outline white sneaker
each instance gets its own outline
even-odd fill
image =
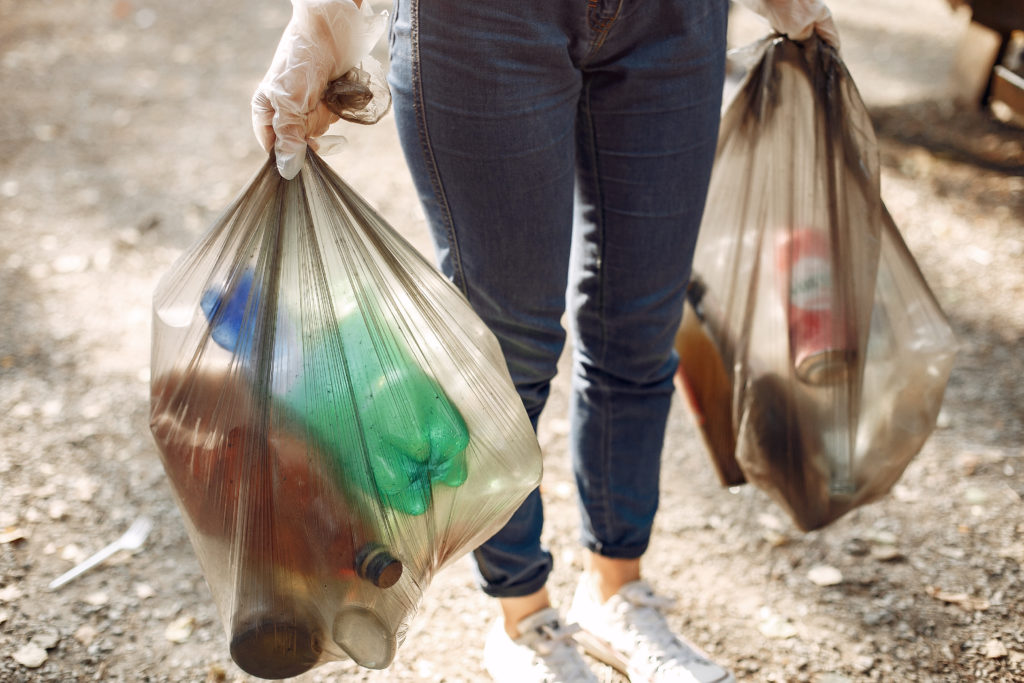
[[[736,683],[732,674],[708,659],[692,645],[685,642],[670,630],[661,610],[671,606],[674,601],[656,595],[645,581],[636,581],[626,584],[603,605],[597,598],[588,579],[584,578],[578,587],[568,614],[570,620],[579,624],[582,630],[576,637],[587,653],[627,675],[632,683]]]
[[[488,672],[496,683],[598,683],[598,679],[588,667],[572,637],[580,627],[564,625],[555,609],[548,607],[519,621],[518,628],[521,635],[513,641],[505,631],[502,619],[498,619],[487,638],[484,651],[484,664]]]

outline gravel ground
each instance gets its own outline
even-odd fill
[[[0,681],[249,681],[228,657],[224,636],[148,431],[149,298],[157,279],[179,252],[205,229],[263,161],[249,127],[248,98],[266,66],[289,12],[284,0],[202,2],[158,0],[0,0],[0,71],[7,103],[0,111],[0,565]],[[952,104],[947,82],[967,17],[938,0],[832,0],[846,60],[875,118],[883,162],[883,196],[962,342],[938,428],[890,496],[814,533],[801,534],[764,494],[750,487],[721,489],[682,403],[673,410],[666,452],[663,503],[647,565],[654,586],[679,598],[669,621],[747,681],[1024,681],[1024,504],[1024,159],[1024,132]],[[484,681],[478,646],[494,615],[464,560],[433,580],[403,648],[389,671],[367,672],[347,662],[329,663],[299,678],[303,681]],[[425,229],[389,118],[374,127],[348,130],[350,145],[332,164],[419,248],[427,250]],[[568,602],[580,567],[574,494],[565,459],[565,373],[557,381],[539,434],[546,459],[547,538],[557,561],[550,589],[556,601]],[[121,534],[141,514],[157,522],[141,550],[116,556],[54,593],[47,583]],[[732,35],[736,43],[758,35],[760,26],[739,14]],[[812,580],[817,565],[840,570],[839,584],[822,587]],[[595,664],[604,681],[623,679]]]

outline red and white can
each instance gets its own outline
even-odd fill
[[[825,233],[821,230],[802,228],[784,232],[780,239],[777,250],[777,265],[782,276],[788,321],[790,353],[796,374],[800,380],[813,385],[824,385],[842,381],[847,376],[852,355],[849,348],[846,320],[842,305],[835,288],[832,255]]]

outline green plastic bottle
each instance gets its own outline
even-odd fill
[[[335,330],[320,332],[304,341],[302,374],[281,399],[291,417],[330,455],[341,479],[375,495],[384,505],[411,515],[420,515],[429,508],[433,484],[457,487],[467,480],[466,450],[470,437],[465,421],[439,385],[410,356],[403,343],[388,328],[373,324],[356,310],[341,320]]]

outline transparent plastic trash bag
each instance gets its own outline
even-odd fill
[[[286,182],[270,159],[210,231],[178,260],[155,291],[150,424],[192,542],[222,618],[234,661],[249,674],[265,678],[293,677],[325,661],[349,657],[366,668],[389,666],[427,585],[438,570],[475,548],[501,527],[541,478],[540,448],[495,339],[457,291],[311,150],[298,177]]]
[[[773,36],[757,46],[759,57],[725,113],[683,321],[675,341],[681,360],[676,382],[685,393],[723,485],[733,486],[748,481],[768,492],[804,531],[817,528],[888,492],[934,428],[957,346],[949,325],[880,199],[876,141],[869,117],[849,75],[833,48],[816,39],[800,43]]]

